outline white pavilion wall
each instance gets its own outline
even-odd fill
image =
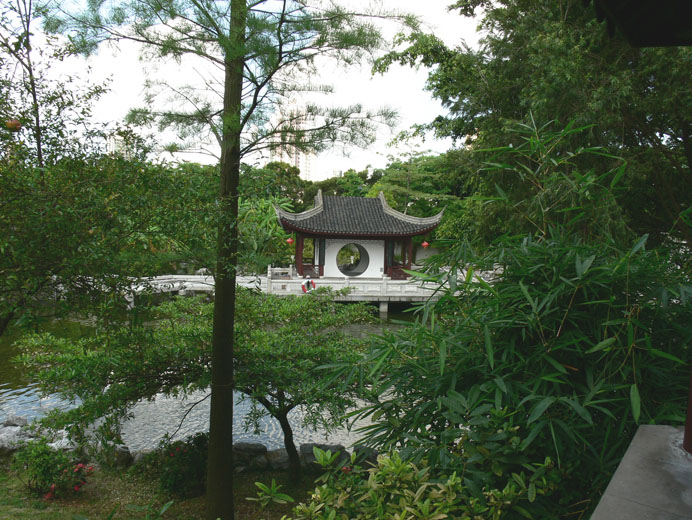
[[[344,246],[351,243],[358,244],[366,250],[369,257],[368,269],[357,277],[362,278],[382,277],[384,268],[384,240],[339,239],[327,239],[325,242],[325,254],[324,277],[344,277],[344,274],[339,271],[337,264],[337,255],[340,249]]]

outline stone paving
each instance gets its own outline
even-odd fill
[[[683,432],[681,428],[661,425],[642,425],[639,429],[590,520],[692,520],[692,456],[682,449]]]

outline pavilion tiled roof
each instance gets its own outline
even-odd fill
[[[276,206],[276,212],[282,226],[287,230],[321,235],[366,237],[409,236],[422,234],[433,229],[439,224],[444,210],[435,216],[422,218],[410,216],[396,211],[388,205],[382,191],[377,198],[323,196],[320,189],[315,199],[315,207],[301,213],[290,213]]]

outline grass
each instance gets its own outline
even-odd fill
[[[170,496],[160,491],[156,478],[138,473],[137,467],[124,471],[97,468],[79,493],[69,497],[47,500],[28,491],[17,475],[11,472],[9,462],[0,462],[0,520],[72,520],[75,514],[94,520],[144,520],[146,513],[129,511],[126,505],[149,506],[153,512],[158,512],[163,505],[170,500],[175,500],[174,504],[166,513],[163,518],[167,520],[195,520],[205,518],[205,497],[185,499]],[[264,472],[260,473],[244,473],[236,475],[234,486],[236,520],[279,520],[284,515],[289,515],[293,505],[270,505],[262,511],[258,503],[246,500],[247,497],[256,497],[256,488],[253,482],[260,481],[269,485],[273,477],[282,487],[281,491],[293,497],[298,502],[304,500],[315,487],[310,476],[299,483],[292,482],[284,472]]]

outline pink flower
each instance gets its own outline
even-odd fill
[[[345,466],[341,468],[341,469],[343,473],[347,474],[351,472],[352,468],[348,466]]]
[[[54,493],[56,486],[55,484],[52,484],[48,493],[47,493],[42,497],[46,500],[49,500],[53,498],[54,497]]]
[[[75,485],[74,487],[74,491],[77,492],[79,491],[80,487],[79,485]]]

